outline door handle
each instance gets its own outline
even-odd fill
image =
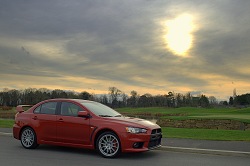
[[[57,121],[62,122],[63,122],[63,119],[61,118]]]
[[[36,120],[38,119],[37,116],[35,116],[31,119]]]

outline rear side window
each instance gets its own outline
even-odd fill
[[[41,106],[38,107],[32,112],[36,113],[40,113],[41,107]]]
[[[42,104],[42,105],[36,108],[37,109],[39,109],[39,107],[40,107],[40,112],[42,114],[53,114],[54,115],[56,111],[57,102],[49,102]],[[35,111],[36,114],[36,110],[35,109]]]

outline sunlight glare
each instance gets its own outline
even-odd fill
[[[183,14],[185,15],[181,15],[172,20],[167,21],[166,25],[167,27],[167,31],[166,40],[168,48],[174,53],[179,56],[186,56],[187,51],[192,47],[193,38],[192,33],[194,29],[192,18],[192,16],[187,14]]]

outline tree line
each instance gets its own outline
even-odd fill
[[[220,104],[214,96],[208,97],[204,95],[194,96],[189,93],[184,94],[171,92],[171,91],[163,95],[152,95],[148,93],[140,95],[134,90],[131,91],[129,96],[116,87],[109,87],[107,94],[96,95],[85,91],[81,92],[68,91],[59,89],[50,90],[46,88],[42,88],[38,89],[34,88],[28,88],[23,90],[11,89],[4,88],[0,93],[0,106],[7,106],[14,107],[18,105],[25,104],[33,105],[39,102],[47,99],[60,98],[71,98],[78,99],[91,100],[99,102],[114,108],[121,107],[188,107],[198,107],[196,106],[204,107],[208,107]],[[229,103],[226,101],[222,103],[226,105]],[[247,99],[248,103],[249,103],[249,98]],[[236,101],[239,101],[238,97]]]
[[[250,105],[250,94],[248,93],[246,94],[239,95],[232,97],[232,95],[229,99],[229,103],[227,104],[235,106],[239,105],[243,106]]]

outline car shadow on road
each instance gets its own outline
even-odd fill
[[[41,145],[36,149],[34,150],[38,151],[43,152],[41,151],[48,152],[56,152],[62,154],[80,155],[95,157],[99,158],[103,158],[103,157],[99,155],[99,154],[96,150],[92,150],[80,148],[65,147],[61,146],[45,145]],[[139,160],[147,158],[152,158],[155,156],[157,156],[157,153],[154,153],[154,151],[146,151],[148,152],[134,153],[122,153],[116,158],[113,159],[118,159],[135,160]],[[21,146],[19,147],[23,149],[23,147]]]
[[[153,157],[157,156],[157,152],[156,154],[155,151],[145,151],[147,152],[133,153],[124,153],[120,154],[119,158],[125,159],[128,160],[139,160],[147,158],[147,159],[151,158],[155,158]]]
[[[98,153],[94,150],[85,149],[81,148],[77,148],[67,147],[61,146],[45,145],[40,145],[37,149],[37,150],[46,151],[55,151],[59,153],[66,153],[77,154],[92,155],[98,156]]]

